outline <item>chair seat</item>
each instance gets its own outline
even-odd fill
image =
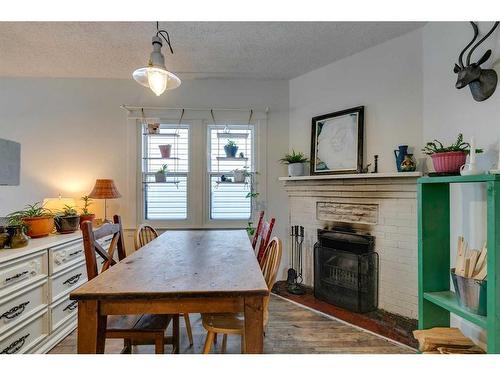
[[[147,332],[164,332],[172,320],[172,315],[160,314],[145,314],[143,315],[116,315],[108,316],[107,325],[107,331],[124,331]]]
[[[217,333],[234,334],[242,334],[244,331],[244,315],[241,313],[219,313],[215,314],[202,314],[202,323],[204,327],[207,331],[212,331]]]

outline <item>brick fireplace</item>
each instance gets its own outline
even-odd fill
[[[313,248],[317,240],[317,230],[340,226],[349,227],[357,231],[368,233],[375,237],[375,250],[379,255],[380,260],[379,271],[379,308],[409,318],[417,318],[418,312],[417,283],[417,213],[416,180],[421,174],[415,173],[388,173],[352,175],[311,176],[280,178],[289,197],[289,215],[290,225],[302,225],[305,229],[305,237],[303,247],[303,270],[304,284],[312,287],[314,283],[314,265]]]

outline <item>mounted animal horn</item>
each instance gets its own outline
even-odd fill
[[[466,65],[463,64],[463,55],[472,45],[476,40],[479,33],[478,27],[476,23],[470,22],[474,31],[474,35],[472,39],[462,51],[459,56],[459,65],[455,64],[453,71],[459,75],[455,87],[459,89],[469,86],[473,98],[477,101],[483,101],[489,98],[495,91],[498,79],[497,74],[493,69],[481,69],[480,65],[486,62],[490,58],[492,51],[488,49],[481,58],[475,63],[470,62],[473,53],[479,45],[483,43],[496,29],[500,22],[497,21],[485,36],[472,47],[467,55]]]

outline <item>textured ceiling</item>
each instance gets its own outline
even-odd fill
[[[362,50],[421,27],[424,23],[408,22],[327,22],[321,23],[285,22],[161,22],[159,26],[169,31],[175,55],[169,55],[164,47],[167,68],[183,78],[230,78],[289,79],[351,55]],[[50,22],[30,23],[0,22],[0,76],[71,77],[130,78],[132,71],[146,63],[151,49],[150,41],[155,31],[154,22]]]

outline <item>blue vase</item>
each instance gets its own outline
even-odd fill
[[[401,165],[405,157],[408,153],[408,145],[400,145],[399,147],[398,145],[398,150],[394,150],[394,153],[396,161],[397,171],[400,172],[401,172]]]
[[[238,150],[238,146],[233,146],[225,145],[224,148],[226,154],[226,158],[227,157],[235,158]]]

